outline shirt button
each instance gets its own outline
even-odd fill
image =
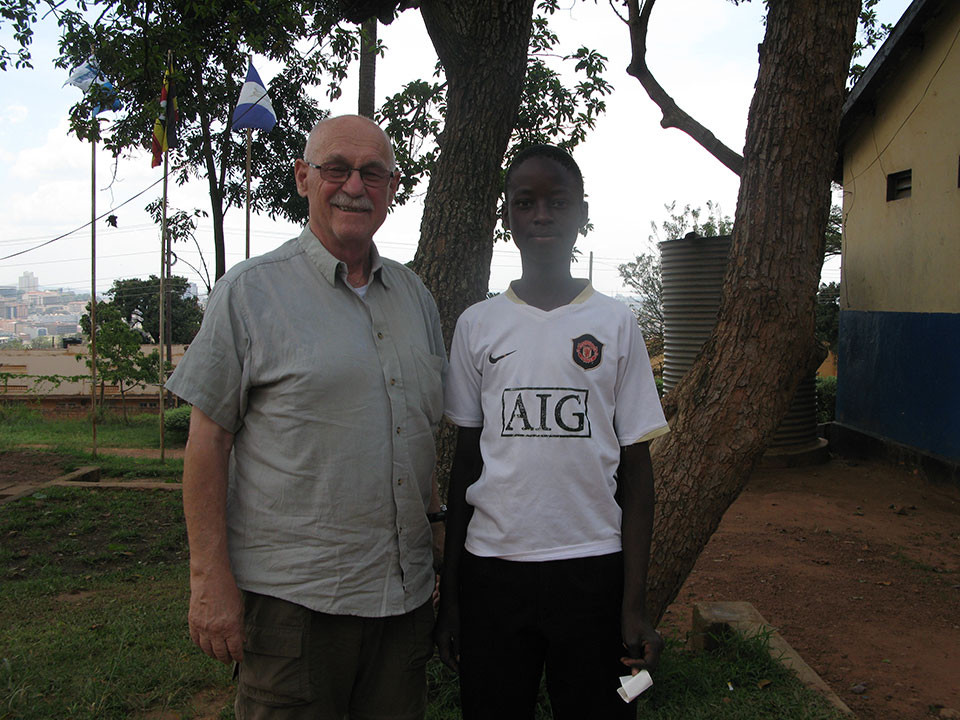
[[[391,378],[390,381],[390,385],[393,386],[396,384],[396,380],[395,378]]]
[[[377,338],[379,339],[383,339],[383,334],[382,332],[378,332],[377,334]]]
[[[401,434],[401,427],[397,425],[396,432],[398,435]]]
[[[402,485],[403,481],[402,477],[401,479],[400,477],[397,481],[398,486]]]

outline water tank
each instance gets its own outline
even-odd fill
[[[692,366],[702,346],[709,337],[716,323],[731,240],[731,236],[701,237],[692,233],[684,237],[660,243],[663,289],[664,343],[663,387],[665,392],[672,389]],[[815,375],[811,374],[802,379],[789,409],[770,444],[769,453],[780,455],[824,448],[817,435]]]

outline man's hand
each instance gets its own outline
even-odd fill
[[[243,656],[244,630],[244,609],[242,596],[232,576],[214,580],[191,577],[191,593],[188,620],[191,639],[205,654],[226,664],[241,661]]]
[[[434,631],[434,639],[438,649],[438,655],[443,664],[455,672],[459,673],[459,659],[460,655],[459,644],[460,623],[459,614],[459,607],[456,599],[445,597],[441,599],[441,607]]]
[[[641,669],[651,671],[656,668],[664,646],[663,639],[643,614],[635,612],[624,612],[622,619],[622,632],[624,644],[627,650],[627,655],[621,658],[621,662],[631,669],[631,674],[636,675]]]

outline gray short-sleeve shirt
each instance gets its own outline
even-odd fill
[[[435,457],[434,434],[442,413],[442,378],[446,364],[439,316],[433,299],[414,272],[373,252],[373,270],[365,297],[359,297],[344,281],[344,268],[308,229],[269,254],[239,264],[219,280],[209,300],[201,329],[166,386],[234,434],[227,502],[228,539],[232,567],[240,588],[285,599],[322,612],[373,617],[396,615],[413,610],[428,599],[434,584],[430,528],[426,516]]]

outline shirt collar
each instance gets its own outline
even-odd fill
[[[588,280],[584,288],[575,298],[570,301],[569,305],[581,304],[587,301],[595,292],[592,286],[592,282]],[[516,294],[511,283],[503,294],[509,300],[514,303],[522,305],[528,304]]]
[[[332,255],[329,251],[307,225],[298,238],[299,244],[313,264],[317,267],[321,274],[332,286],[336,286],[336,279],[338,275],[346,275],[346,264]],[[375,243],[371,242],[371,273],[370,282],[377,276],[386,288],[388,286],[382,273],[383,263]]]

